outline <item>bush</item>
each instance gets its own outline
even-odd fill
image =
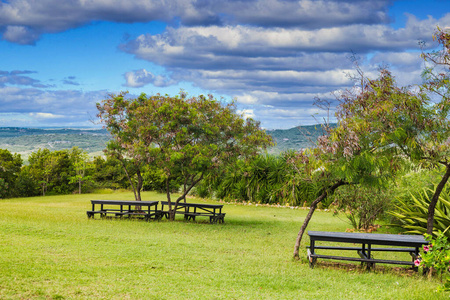
[[[334,199],[334,203],[338,208],[340,210],[344,210],[346,215],[354,229],[359,230],[367,230],[372,226],[374,226],[376,220],[383,215],[390,205],[391,193],[386,190],[379,188],[360,186],[345,186],[335,192]]]
[[[410,193],[410,198],[406,201],[398,198],[395,206],[394,204],[394,210],[388,213],[395,217],[399,224],[392,224],[402,227],[407,233],[418,234],[422,234],[426,233],[427,227],[428,208],[432,197],[434,193],[434,189],[430,189],[426,188],[421,191],[413,193]],[[447,229],[450,228],[450,194],[448,188],[445,187],[440,196],[436,205],[433,228],[433,235],[437,236],[439,231],[446,232],[446,236],[450,238],[450,231]]]
[[[450,270],[450,245],[447,236],[445,236],[445,232],[439,231],[434,239],[432,235],[425,234],[425,238],[431,243],[428,245],[424,246],[424,252],[422,256],[415,261],[415,265],[429,270],[429,276],[431,276],[434,271],[440,276],[441,281],[443,281],[443,286],[438,288],[438,291],[450,291],[450,278],[449,274]]]

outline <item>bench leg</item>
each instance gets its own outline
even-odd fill
[[[155,214],[155,220],[159,221],[163,218],[164,214],[163,212],[159,211],[158,210]]]
[[[317,258],[316,257],[312,257],[311,254],[311,253],[310,249],[307,249],[307,255],[309,263],[310,268],[313,269],[317,260]]]

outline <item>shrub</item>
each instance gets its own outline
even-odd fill
[[[431,243],[428,245],[424,246],[424,252],[422,256],[415,261],[415,265],[429,270],[429,276],[431,276],[434,271],[440,276],[441,281],[443,281],[442,287],[438,287],[438,291],[450,291],[450,278],[449,274],[450,262],[450,245],[447,237],[444,232],[439,230],[435,238],[431,235],[425,234],[425,238]]]
[[[401,227],[408,233],[417,234],[426,234],[427,224],[428,207],[435,190],[426,188],[421,191],[414,193],[410,193],[410,197],[408,201],[397,198],[397,202],[394,206],[394,210],[388,213],[395,217],[399,224],[392,224]],[[433,235],[437,236],[439,230],[445,233],[447,237],[450,237],[450,231],[446,230],[450,227],[450,194],[447,186],[442,192],[436,205],[433,229]]]
[[[367,230],[374,225],[375,221],[389,208],[391,196],[389,191],[378,188],[361,186],[346,186],[335,192],[334,196],[335,204],[340,210],[344,210],[346,215],[354,229],[359,230]]]

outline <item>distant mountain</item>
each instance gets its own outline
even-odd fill
[[[297,150],[301,149],[314,147],[318,137],[325,134],[320,124],[319,125],[301,126],[289,129],[284,130],[280,129],[272,130],[268,130],[267,133],[271,135],[276,142],[275,146],[268,150],[269,153],[276,154],[288,150]],[[335,124],[331,124],[332,127],[335,127]]]
[[[0,149],[8,149],[11,153],[20,153],[25,161],[28,158],[29,154],[36,151],[40,148],[47,148],[51,150],[55,150],[70,149],[75,146],[85,150],[92,156],[97,155],[101,155],[111,137],[106,129],[72,128],[28,128],[6,127],[0,127]],[[319,136],[325,134],[319,124],[315,126],[301,126],[285,130],[281,129],[271,130],[267,130],[267,133],[271,135],[276,143],[276,145],[267,151],[272,154],[277,154],[290,149],[297,150],[312,147]]]

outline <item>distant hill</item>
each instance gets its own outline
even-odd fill
[[[91,155],[101,155],[103,150],[110,139],[109,133],[104,129],[62,129],[50,128],[46,129],[34,128],[0,127],[0,149],[8,149],[11,153],[20,153],[25,161],[30,153],[34,152],[41,148],[47,148],[51,150],[55,150],[70,149],[75,146],[85,150]]]
[[[20,153],[25,161],[28,158],[29,154],[36,151],[40,148],[47,148],[51,150],[55,150],[70,149],[75,146],[85,150],[92,156],[97,155],[102,155],[102,151],[106,148],[106,143],[110,140],[110,136],[106,129],[88,129],[78,128],[70,129],[64,128],[60,129],[56,128],[28,128],[6,127],[0,127],[0,149],[8,149],[11,153]],[[291,149],[296,150],[312,147],[319,136],[324,134],[320,125],[314,126],[301,126],[289,129],[268,130],[267,133],[271,135],[276,142],[276,146],[269,149],[268,153],[275,154]]]
[[[276,143],[276,146],[271,148],[268,152],[273,154],[277,154],[284,151],[289,150],[297,150],[314,147],[318,137],[325,134],[320,124],[319,125],[301,126],[289,129],[283,130],[279,129],[266,131],[272,136]],[[335,127],[335,124],[331,124],[330,127]]]

